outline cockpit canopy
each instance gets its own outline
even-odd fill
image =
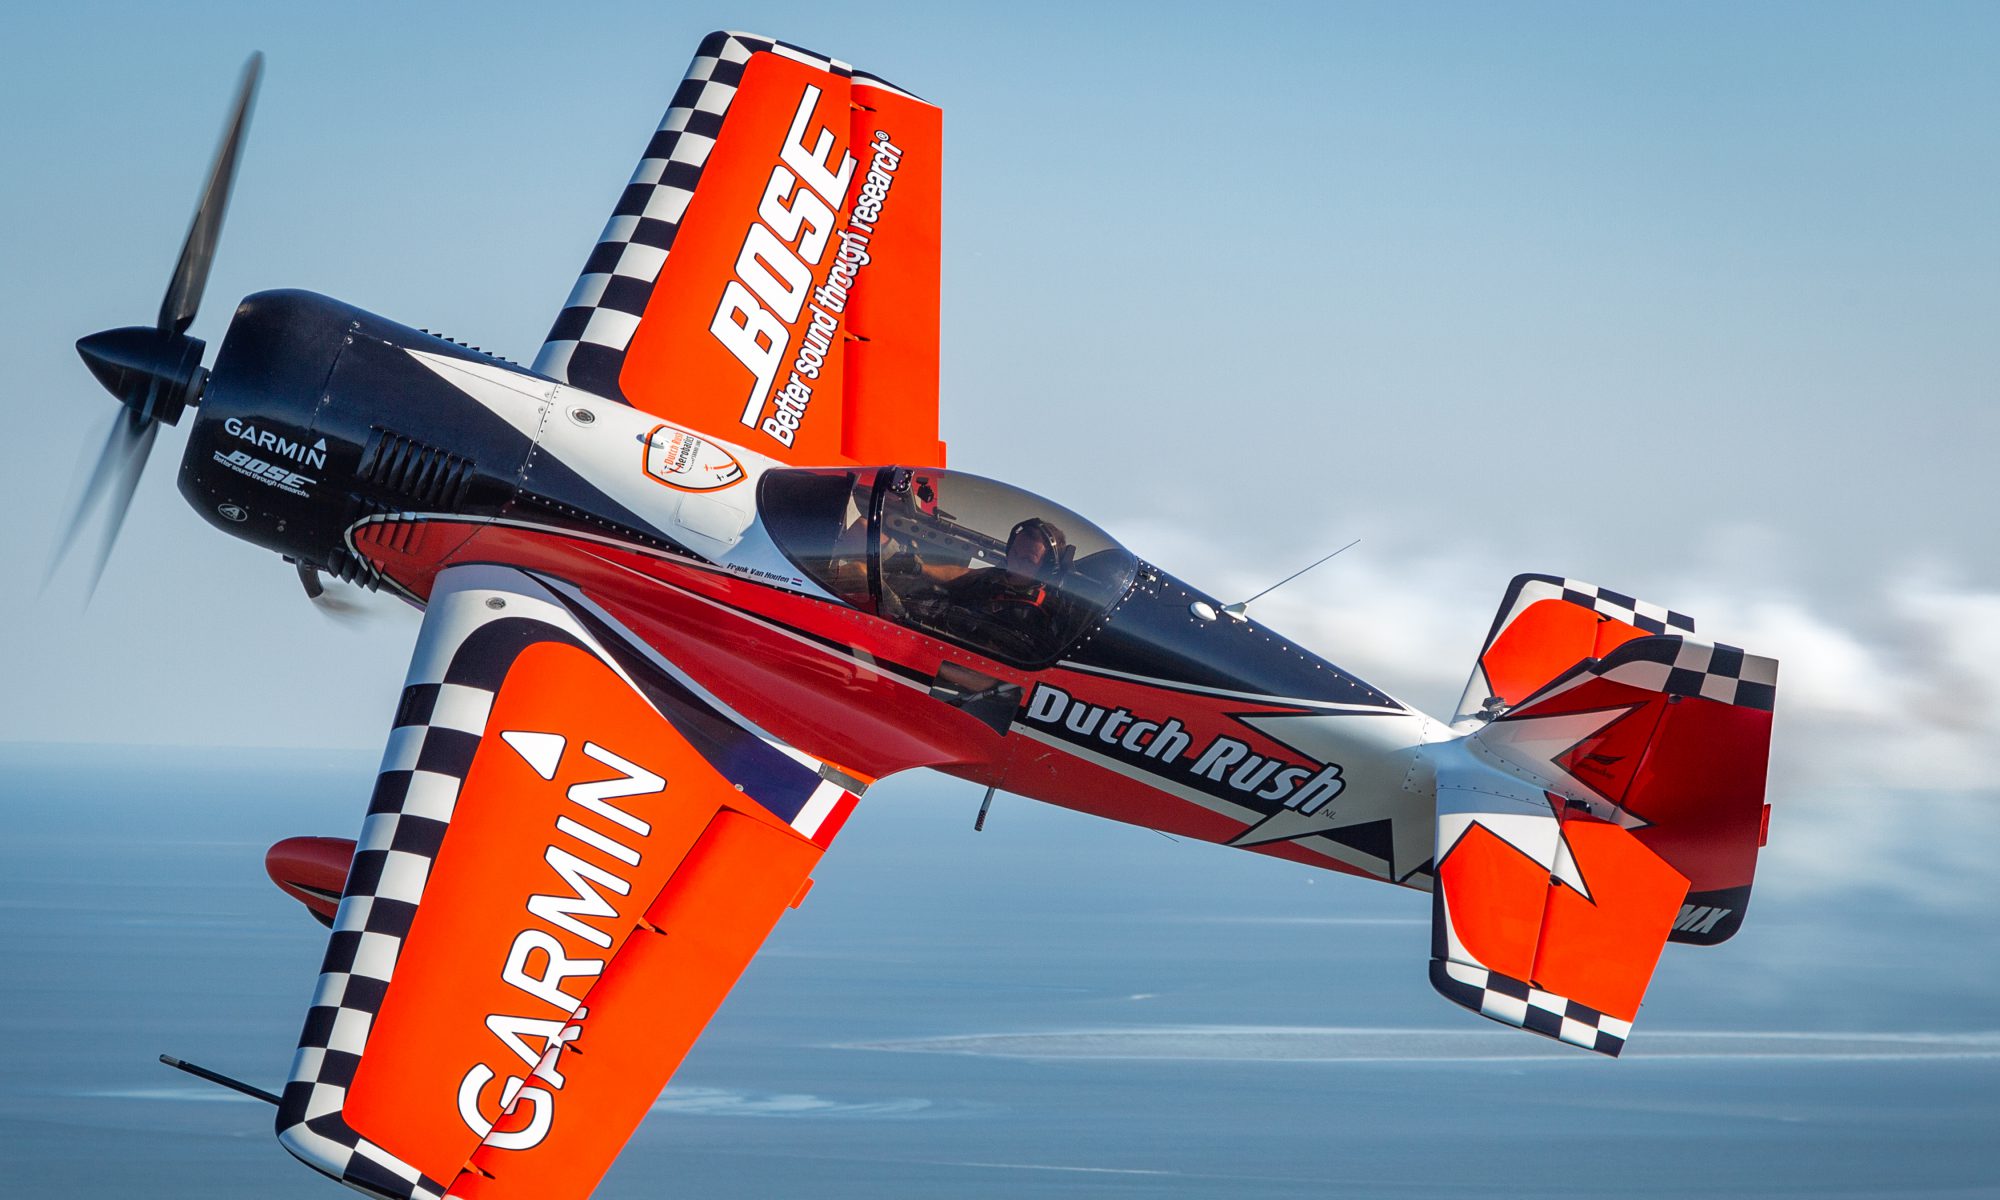
[[[798,568],[824,588],[860,609],[1019,667],[1039,667],[1055,661],[1101,616],[1123,597],[1135,578],[1136,559],[1105,532],[1071,511],[1020,489],[981,477],[939,469],[882,467],[855,469],[784,469],[767,472],[760,483],[759,507],[770,536]]]

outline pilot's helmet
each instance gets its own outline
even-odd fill
[[[1022,577],[1046,582],[1055,579],[1062,569],[1067,540],[1061,529],[1048,521],[1038,517],[1023,520],[1011,528],[1007,545],[1007,560],[1009,572]]]

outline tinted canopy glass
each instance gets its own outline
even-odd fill
[[[1053,661],[1129,589],[1137,560],[1099,528],[1068,509],[1015,487],[963,473],[931,469],[884,468],[873,470],[784,470],[767,473],[760,488],[760,507],[773,538],[801,570],[848,603],[1015,665],[1036,667]]]
[[[874,498],[876,469],[857,470],[797,469],[769,471],[759,483],[758,506],[766,529],[784,553],[811,579],[829,592],[858,607],[874,612],[869,562],[869,521]]]

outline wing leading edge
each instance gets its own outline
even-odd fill
[[[475,566],[446,571],[431,601],[277,1120],[279,1139],[297,1158],[359,1190],[387,1196],[582,1197],[593,1188],[779,917],[803,895],[821,853],[853,807],[855,783],[745,728],[669,677],[643,678],[643,663],[552,585],[510,568]]]

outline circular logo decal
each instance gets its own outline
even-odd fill
[[[660,482],[681,490],[704,491],[727,488],[744,478],[744,471],[736,459],[724,449],[690,433],[667,425],[654,427],[646,440],[644,465],[647,474]]]
[[[233,503],[225,503],[218,506],[216,511],[224,518],[232,522],[242,522],[247,519],[248,513],[246,509]]]

